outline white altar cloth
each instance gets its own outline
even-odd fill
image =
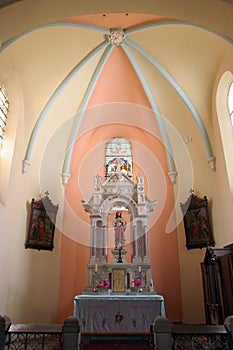
[[[87,295],[83,294],[74,297],[74,315],[80,320],[81,332],[150,332],[150,327],[155,318],[160,315],[165,317],[164,300],[163,296],[155,294],[118,295],[97,295],[99,294]]]

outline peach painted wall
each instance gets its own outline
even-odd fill
[[[178,249],[176,231],[166,234],[166,226],[174,205],[174,196],[173,189],[166,174],[168,171],[167,158],[155,118],[149,107],[148,101],[135,73],[121,49],[116,47],[109,58],[98,81],[93,94],[89,102],[89,106],[82,124],[79,136],[75,144],[72,158],[71,171],[72,176],[65,192],[62,248],[58,316],[59,323],[73,313],[73,299],[75,295],[82,293],[85,287],[87,275],[87,267],[89,256],[89,215],[83,211],[81,200],[88,200],[92,194],[93,188],[93,176],[98,173],[103,177],[104,173],[103,169],[105,145],[108,140],[115,136],[121,136],[129,139],[132,143],[132,147],[134,160],[133,173],[134,180],[139,173],[145,176],[147,194],[150,199],[157,199],[158,203],[154,212],[150,214],[150,251],[153,277],[157,293],[164,295],[167,316],[172,320],[181,320],[182,316],[180,280]]]

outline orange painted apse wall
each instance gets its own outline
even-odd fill
[[[150,253],[153,278],[157,293],[164,296],[167,317],[172,320],[181,320],[182,312],[179,261],[176,229],[167,235],[166,226],[174,206],[174,199],[173,186],[169,183],[167,157],[155,117],[153,113],[135,72],[120,47],[116,47],[110,56],[97,83],[82,123],[72,156],[71,169],[72,176],[68,185],[65,190],[65,195],[61,259],[58,316],[58,322],[63,322],[65,318],[73,314],[73,299],[75,295],[82,293],[86,285],[87,275],[87,267],[89,256],[89,237],[90,229],[88,213],[84,211],[81,200],[88,200],[93,193],[93,177],[97,174],[104,176],[104,167],[105,144],[112,138],[116,136],[125,137],[131,141],[133,154],[133,178],[135,182],[137,174],[145,175],[146,190],[148,197],[158,201],[154,212],[149,214],[149,225]]]

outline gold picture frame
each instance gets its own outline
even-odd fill
[[[185,203],[181,203],[181,207],[183,214],[183,219],[186,238],[186,245],[187,249],[203,248],[209,246],[214,246],[215,244],[209,218],[208,207],[208,200],[206,196],[200,198],[192,193],[191,193],[189,197]]]
[[[124,269],[116,269],[112,270],[112,276],[113,292],[119,293],[126,292],[126,273]]]
[[[37,201],[33,198],[31,202],[31,212],[29,225],[28,232],[26,240],[25,247],[26,248],[41,250],[48,250],[52,251],[54,247],[53,240],[54,242],[54,235],[56,220],[57,213],[59,205],[54,205],[48,196],[50,193],[46,192],[44,197]]]

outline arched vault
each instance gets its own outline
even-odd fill
[[[48,100],[41,112],[33,128],[23,162],[23,173],[25,173],[32,157],[33,149],[35,143],[42,124],[47,116],[49,110],[69,83],[89,61],[99,53],[102,53],[88,86],[83,97],[80,113],[78,113],[72,128],[65,158],[63,164],[62,174],[63,180],[63,184],[66,185],[71,175],[70,170],[71,158],[75,141],[77,139],[79,131],[87,106],[97,82],[107,60],[116,46],[123,50],[131,64],[144,90],[152,109],[157,122],[159,126],[163,141],[166,149],[169,169],[168,175],[170,176],[171,183],[175,183],[177,173],[173,156],[173,152],[168,135],[165,124],[158,105],[149,86],[141,68],[137,60],[137,54],[145,58],[153,67],[157,71],[163,76],[172,87],[184,103],[189,110],[198,128],[202,138],[207,157],[208,162],[213,170],[215,170],[215,160],[207,133],[205,127],[199,114],[192,102],[183,89],[179,84],[157,59],[134,40],[129,37],[137,32],[145,32],[151,28],[159,28],[162,26],[170,26],[174,25],[199,27],[198,26],[191,23],[166,19],[167,20],[159,20],[146,24],[138,25],[124,30],[120,28],[114,29],[109,29],[97,26],[87,24],[68,21],[52,23],[35,28],[13,38],[4,43],[1,48],[1,53],[16,41],[22,37],[45,28],[62,27],[60,26],[68,27],[81,28],[92,31],[97,31],[103,34],[103,41],[95,46],[87,55],[74,66],[57,87]],[[218,36],[232,45],[232,40],[221,33],[213,32],[206,28],[200,27],[201,29],[210,32],[214,35]]]

